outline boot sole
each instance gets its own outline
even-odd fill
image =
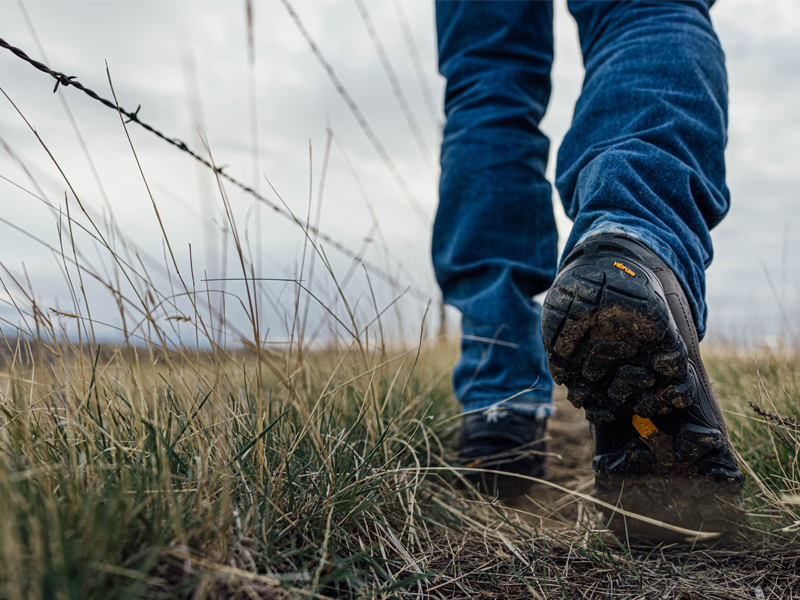
[[[741,514],[741,473],[724,468],[714,459],[729,451],[723,432],[686,422],[679,425],[672,435],[656,429],[650,418],[673,415],[670,419],[680,423],[680,412],[694,403],[694,370],[656,278],[650,270],[630,260],[606,256],[587,259],[559,275],[556,285],[546,295],[542,317],[542,331],[553,380],[568,387],[568,400],[577,408],[583,408],[588,421],[637,432],[619,452],[594,457],[595,493],[602,500],[640,514],[646,514],[683,527],[722,530]],[[653,537],[652,526],[628,520],[627,527],[642,536]]]

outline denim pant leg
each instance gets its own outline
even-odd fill
[[[475,2],[445,1],[436,3],[440,71],[447,79],[445,101],[446,125],[444,129],[441,157],[440,201],[433,231],[432,254],[435,273],[445,301],[462,312],[461,356],[453,372],[454,389],[465,411],[482,409],[501,401],[509,409],[548,417],[552,412],[552,387],[541,337],[541,308],[531,297],[549,288],[557,266],[557,234],[552,208],[552,191],[544,176],[550,142],[538,128],[550,96],[550,71],[553,59],[552,2]]]
[[[664,259],[680,280],[688,297],[699,334],[703,335],[706,326],[705,269],[712,260],[712,245],[709,232],[725,215],[729,207],[729,194],[725,180],[724,150],[727,139],[727,78],[723,52],[710,20],[708,2],[692,0],[681,2],[630,1],[626,2],[569,1],[569,10],[577,21],[586,72],[582,93],[575,109],[573,124],[559,151],[556,182],[567,214],[575,221],[564,255],[582,239],[600,232],[619,231],[639,238]]]

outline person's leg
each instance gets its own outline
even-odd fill
[[[672,268],[687,294],[695,323],[701,338],[706,328],[705,271],[713,256],[709,231],[725,216],[730,202],[725,180],[724,150],[727,139],[727,78],[723,52],[710,20],[708,2],[696,0],[683,2],[609,2],[569,1],[569,8],[578,25],[586,72],[581,96],[576,106],[572,126],[559,151],[556,184],[568,215],[575,222],[564,256],[581,240],[600,232],[622,232],[642,240]]]
[[[440,71],[447,79],[445,102],[446,117],[441,154],[440,200],[433,233],[432,254],[435,273],[445,301],[462,312],[461,356],[453,372],[454,390],[465,412],[482,410],[499,402],[510,411],[546,418],[552,413],[552,380],[548,372],[540,331],[541,308],[531,297],[547,289],[554,278],[557,262],[557,233],[552,210],[551,187],[544,177],[550,142],[538,128],[550,96],[550,71],[553,58],[552,2],[481,2],[441,1],[436,3]]]
[[[567,212],[576,221],[555,281],[544,302],[542,328],[551,374],[568,388],[568,399],[593,423],[595,495],[606,502],[692,529],[721,531],[740,515],[742,476],[728,440],[724,420],[697,347],[705,326],[704,271],[712,256],[709,231],[726,213],[729,203],[723,153],[726,140],[727,85],[724,58],[704,2],[574,2],[568,5],[578,24],[587,72],[572,127],[559,152],[557,183]],[[662,537],[669,534],[640,521],[615,519],[620,530]]]

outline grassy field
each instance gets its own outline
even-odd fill
[[[705,356],[744,466],[748,519],[733,537],[688,545],[630,546],[604,529],[603,518],[584,495],[591,491],[591,447],[584,419],[560,397],[551,429],[550,481],[558,487],[539,484],[529,498],[510,507],[461,489],[451,468],[459,422],[448,378],[456,347],[434,339],[407,351],[379,351],[358,340],[326,351],[281,353],[258,349],[246,352],[168,353],[149,346],[94,349],[6,340],[0,413],[0,598],[529,598],[790,598],[800,593],[800,472],[796,397],[800,391],[800,356],[796,353],[710,349]]]
[[[770,351],[722,347],[707,349],[706,358],[746,475],[747,520],[725,540],[703,531],[691,543],[636,546],[608,530],[609,511],[592,500],[591,443],[585,421],[559,394],[551,431],[548,482],[539,482],[528,498],[507,505],[464,488],[454,465],[459,416],[448,378],[458,350],[452,340],[437,339],[416,322],[420,342],[403,347],[387,342],[374,293],[371,307],[348,302],[324,253],[314,244],[308,225],[298,223],[306,238],[298,281],[312,258],[340,301],[322,304],[329,313],[329,346],[304,340],[312,268],[305,287],[297,285],[284,323],[288,345],[265,348],[257,310],[261,290],[220,182],[219,190],[243,284],[236,299],[251,325],[251,334],[230,330],[230,344],[219,340],[227,323],[199,300],[192,268],[181,273],[157,211],[170,290],[159,290],[134,251],[117,254],[114,240],[123,234],[94,223],[86,211],[57,211],[60,252],[54,247],[72,291],[74,313],[41,308],[26,277],[15,277],[4,263],[2,284],[19,317],[17,323],[4,320],[0,335],[0,599],[267,598],[791,598],[800,595],[800,449],[797,402],[800,391],[800,350]],[[92,344],[94,324],[84,280],[98,281],[119,305],[119,327],[125,346]],[[108,269],[94,268],[75,245],[80,236],[106,257]]]

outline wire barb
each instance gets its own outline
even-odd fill
[[[127,124],[134,121],[139,123],[138,114],[141,108],[141,103],[137,108],[127,120],[125,123]]]
[[[69,86],[76,77],[74,76],[67,76],[63,74],[58,74],[58,77],[56,79],[56,83],[52,93],[55,93],[58,89],[59,85],[63,85],[65,87]]]

